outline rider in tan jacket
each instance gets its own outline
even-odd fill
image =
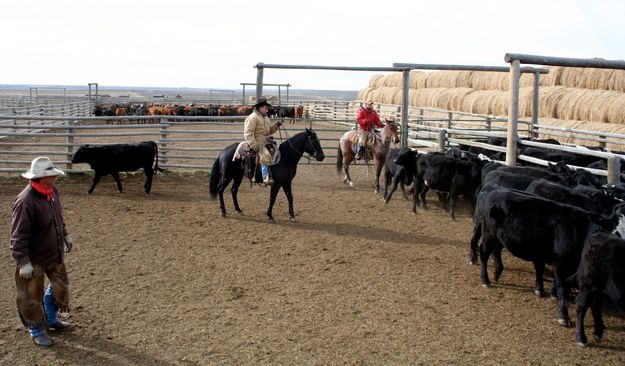
[[[265,98],[260,98],[254,106],[254,110],[246,119],[244,123],[244,138],[252,150],[258,152],[261,157],[263,176],[265,183],[270,183],[269,170],[266,165],[271,163],[272,155],[266,146],[269,142],[269,137],[277,131],[282,123],[279,121],[272,125],[268,116],[267,116],[270,105]]]

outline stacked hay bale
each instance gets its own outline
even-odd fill
[[[625,70],[559,67],[551,67],[549,74],[541,75],[539,98],[539,123],[589,130],[610,131],[615,129],[615,125],[625,126]],[[445,71],[434,72],[412,70],[410,74],[409,104],[415,107],[437,108],[447,110],[506,117],[508,113],[509,97],[509,72]],[[372,99],[377,102],[388,104],[401,104],[403,94],[402,87],[402,73],[376,74],[371,79],[368,87],[361,90],[358,95],[359,100]],[[534,75],[522,73],[520,83],[519,116],[529,118],[532,114],[532,106]],[[438,112],[425,112],[424,116],[436,114]],[[574,141],[580,144],[588,144],[588,141]]]

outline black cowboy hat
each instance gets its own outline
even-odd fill
[[[257,102],[252,106],[256,108],[266,105],[270,107],[272,106],[272,105],[268,103],[266,98],[259,98]]]

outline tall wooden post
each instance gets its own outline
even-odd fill
[[[608,172],[607,179],[607,183],[612,185],[620,183],[620,167],[621,161],[620,157],[612,156],[607,159],[607,168]]]
[[[261,98],[263,91],[263,76],[264,70],[263,63],[259,63],[258,65],[257,63],[257,71],[256,92],[256,101],[257,101]]]
[[[510,65],[510,93],[509,114],[507,136],[506,165],[511,166],[516,166],[517,142],[518,138],[517,133],[518,116],[519,94],[520,64],[519,60],[513,60]]]
[[[540,75],[539,71],[534,73],[533,88],[532,115],[531,123],[530,138],[532,139],[540,137],[537,130],[539,107],[539,97]]]
[[[401,130],[401,148],[408,148],[408,125],[409,103],[409,97],[410,75],[410,69],[405,69],[402,71],[403,75],[403,90],[402,97]]]

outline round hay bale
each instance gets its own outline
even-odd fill
[[[614,98],[607,109],[607,118],[608,122],[618,124],[625,124],[625,93],[621,93],[620,95]]]
[[[394,72],[396,73],[387,74],[384,81],[384,86],[387,87],[402,87],[403,83],[403,73],[399,72]]]
[[[541,80],[540,85],[543,86],[555,86],[560,85],[560,81],[562,73],[562,72],[564,68],[559,66],[554,66],[556,67],[549,67],[549,73],[547,74],[541,74]]]
[[[383,86],[385,75],[383,74],[376,74],[372,76],[369,82],[369,87],[379,87]]]

